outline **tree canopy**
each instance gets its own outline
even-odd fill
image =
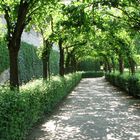
[[[82,0],[72,1],[68,4],[66,4],[62,1],[52,0],[53,1],[39,0],[1,0],[0,5],[0,11],[4,15],[7,25],[7,39],[10,57],[11,79],[11,86],[18,86],[18,77],[15,79],[17,72],[15,72],[15,63],[17,64],[16,57],[20,48],[20,43],[21,35],[24,29],[28,29],[33,28],[42,35],[43,41],[43,48],[41,53],[43,56],[43,58],[49,58],[49,50],[52,48],[53,44],[57,44],[59,48],[60,54],[60,75],[64,76],[65,72],[69,72],[76,71],[77,63],[82,59],[90,57],[97,58],[103,65],[105,70],[109,72],[113,71],[118,70],[123,73],[125,67],[129,68],[131,73],[134,74],[136,67],[139,63],[138,61],[139,55],[139,44],[138,40],[140,36],[140,1],[138,0],[95,0]],[[44,66],[48,60],[44,59]],[[47,69],[47,66],[43,69]],[[46,70],[45,73],[49,70]]]

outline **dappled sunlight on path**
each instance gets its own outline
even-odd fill
[[[68,97],[55,113],[48,118],[44,119],[44,123],[38,127],[34,129],[28,139],[29,140],[140,140],[140,100],[135,99],[118,90],[107,82],[102,78],[88,79],[83,79],[79,85],[75,89]]]

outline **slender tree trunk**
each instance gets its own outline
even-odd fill
[[[45,56],[42,60],[43,64],[43,80],[46,80],[48,76],[48,71],[47,58]]]
[[[48,64],[47,62],[48,67],[48,71],[49,81],[50,79],[51,74],[50,63],[50,55],[49,53]]]
[[[111,66],[109,62],[110,61],[107,62],[109,74],[110,73],[112,72]]]
[[[47,80],[48,76],[50,79],[50,72],[49,59],[47,57],[42,59],[43,65],[43,80]]]
[[[104,63],[104,70],[107,74],[108,69],[106,61]]]
[[[72,67],[72,72],[76,72],[77,68],[77,64],[74,54],[71,59],[72,61],[71,65]]]
[[[115,62],[113,57],[112,56],[111,61],[112,61],[113,73],[115,73]]]
[[[70,65],[70,53],[68,51],[66,61],[66,71],[68,74],[71,70]]]
[[[107,68],[107,69],[110,74],[112,70],[111,67],[110,63],[107,57],[105,57]]]
[[[49,62],[51,47],[51,43],[47,40],[44,39],[43,44],[44,42],[44,48],[42,49],[44,49],[42,53],[42,57],[43,67],[43,80],[47,80],[47,79],[50,75],[49,66]]]
[[[135,63],[133,59],[129,57],[128,59],[129,63],[130,70],[133,76],[134,73],[135,75]]]
[[[62,43],[63,43],[62,39],[59,39],[59,46],[60,54],[59,67],[59,74],[62,76],[64,76],[64,49],[62,47]]]
[[[124,61],[122,55],[119,55],[119,70],[120,74],[123,74],[124,70]]]
[[[78,71],[77,70],[77,62],[75,58],[74,59],[74,72]]]

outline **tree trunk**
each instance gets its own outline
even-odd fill
[[[42,54],[43,70],[43,80],[47,80],[48,77],[50,77],[49,63],[50,54],[51,48],[51,43],[47,40],[44,39],[43,44],[44,42],[44,46]]]
[[[104,62],[104,70],[107,74],[108,69],[107,71],[107,64],[108,63]]]
[[[9,54],[10,68],[10,89],[13,90],[19,90],[19,83],[18,68],[18,54],[20,46],[11,46],[11,44],[10,42],[8,46],[9,50]],[[14,44],[13,42],[12,44]]]
[[[112,61],[113,73],[115,73],[115,62],[113,57],[112,56],[111,61]]]
[[[48,67],[48,71],[49,81],[50,79],[51,74],[50,63],[50,53],[49,55],[47,63]]]
[[[42,59],[43,65],[43,80],[46,80],[48,76],[48,66],[46,57]]]
[[[63,43],[62,39],[59,39],[59,46],[60,54],[59,67],[59,74],[62,76],[64,76],[64,49],[62,47],[62,43]]]
[[[134,59],[129,57],[128,59],[129,63],[130,70],[132,75],[135,74],[135,61],[133,60]]]
[[[74,72],[78,71],[77,70],[77,62],[74,56]]]
[[[65,66],[66,70],[66,74],[67,73],[71,72],[70,61],[70,53],[68,51],[66,61],[66,68]]]
[[[111,67],[110,63],[107,57],[105,57],[106,62],[105,62],[107,66],[107,70],[110,74],[112,70]]]
[[[119,55],[119,70],[120,74],[123,74],[124,70],[124,61],[122,55]]]
[[[71,58],[71,62],[72,72],[76,72],[77,68],[77,63],[74,55],[72,55]]]

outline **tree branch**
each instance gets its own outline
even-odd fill
[[[7,31],[8,37],[10,39],[12,31],[11,32],[12,28],[12,25],[11,24],[9,12],[10,12],[10,8],[6,5],[3,4],[2,7],[4,11],[4,17],[6,21],[7,25],[7,29],[8,33]]]
[[[65,49],[70,48],[75,46],[84,45],[88,42],[87,41],[79,42],[77,41],[76,43],[66,47],[67,48]],[[78,43],[77,44],[77,42],[78,42]]]

